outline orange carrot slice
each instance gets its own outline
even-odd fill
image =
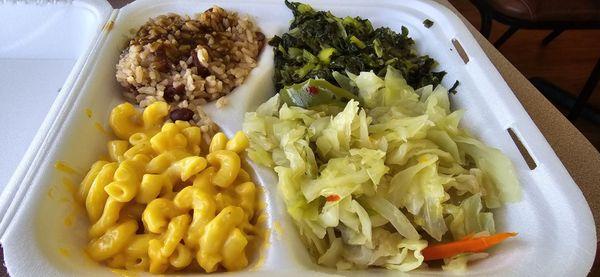
[[[500,243],[506,239],[517,235],[517,233],[500,233],[494,235],[474,238],[470,237],[464,238],[458,241],[433,245],[426,247],[422,252],[425,261],[435,260],[449,258],[458,254],[470,252],[481,252],[495,245]]]
[[[340,196],[336,194],[332,194],[328,196],[327,195],[326,200],[327,202],[331,202],[338,201],[340,198]]]

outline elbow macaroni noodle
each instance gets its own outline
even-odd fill
[[[111,111],[110,125],[118,139],[109,141],[107,145],[110,161],[101,160],[94,163],[81,183],[77,198],[86,208],[91,225],[88,234],[90,239],[86,251],[92,259],[112,267],[161,273],[199,266],[207,272],[213,272],[222,268],[228,271],[240,270],[248,265],[248,246],[251,241],[257,242],[262,236],[261,230],[262,213],[259,209],[257,188],[246,171],[242,169],[240,155],[248,146],[248,138],[240,131],[230,140],[221,132],[214,136],[205,157],[201,156],[201,133],[199,128],[183,121],[165,122],[169,107],[163,102],[157,102],[147,107],[142,114],[129,103],[120,104]]]

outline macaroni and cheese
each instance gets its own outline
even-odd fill
[[[258,189],[241,165],[240,153],[248,147],[248,140],[243,132],[239,132],[230,140],[222,133],[215,134],[207,153],[202,153],[200,128],[183,121],[165,122],[169,108],[165,102],[154,102],[141,113],[129,103],[120,104],[111,111],[110,126],[118,139],[107,142],[110,160],[101,160],[94,163],[81,183],[77,198],[85,206],[91,226],[88,232],[89,242],[86,251],[93,260],[104,263],[111,267],[160,273],[199,266],[207,272],[223,269],[229,271],[240,270],[248,265],[248,249],[251,242],[261,239],[261,212],[257,203]]]

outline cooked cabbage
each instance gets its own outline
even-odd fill
[[[319,264],[340,269],[362,268],[376,266],[405,271],[420,267],[423,262],[422,250],[431,242],[459,239],[480,232],[495,233],[492,209],[520,199],[521,191],[514,167],[508,158],[499,151],[484,144],[459,127],[462,111],[451,111],[447,90],[441,86],[427,86],[416,90],[410,87],[398,71],[389,67],[383,80],[371,71],[338,76],[345,90],[358,93],[359,101],[350,100],[342,110],[338,104],[302,108],[281,100],[277,94],[254,111],[246,114],[243,127],[250,140],[249,157],[257,163],[273,168],[279,176],[279,187],[289,213],[298,227],[303,240]],[[462,270],[471,256],[465,255],[447,261],[446,269]]]

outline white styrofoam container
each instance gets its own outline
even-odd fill
[[[97,130],[96,122],[108,129],[107,118],[110,110],[121,101],[121,89],[114,77],[118,56],[128,37],[130,29],[138,27],[151,17],[170,12],[193,14],[201,12],[214,4],[252,16],[267,37],[287,31],[291,14],[282,1],[270,0],[249,1],[139,0],[119,10],[112,10],[101,0],[76,0],[62,8],[72,11],[87,10],[97,23],[85,50],[73,69],[26,154],[0,197],[0,239],[8,272],[15,276],[112,275],[111,270],[91,261],[84,253],[88,223],[69,195],[68,180],[76,185],[93,161],[105,152],[105,144],[109,138]],[[398,31],[402,25],[408,27],[420,53],[429,54],[441,64],[440,69],[449,72],[444,84],[448,86],[458,79],[461,83],[458,94],[451,97],[453,107],[466,109],[463,125],[487,143],[502,150],[515,164],[524,192],[523,201],[496,210],[497,231],[516,231],[520,235],[493,249],[489,258],[471,264],[467,276],[584,276],[589,272],[596,250],[595,225],[589,208],[581,192],[519,102],[461,21],[448,9],[434,2],[414,0],[399,1],[387,0],[376,2],[339,0],[324,2],[306,1],[318,9],[330,10],[338,16],[352,15],[370,19],[375,26],[388,26]],[[276,177],[272,171],[252,165],[258,182],[264,189],[271,232],[264,250],[248,269],[235,273],[242,275],[286,274],[297,275],[337,274],[361,276],[365,274],[396,275],[396,271],[373,269],[365,271],[337,271],[316,266],[302,245],[276,188]],[[240,129],[244,112],[253,110],[272,95],[273,54],[271,48],[266,48],[247,81],[229,96],[230,104],[221,110],[208,103],[206,111],[229,136]],[[508,133],[507,128],[513,129],[538,166],[530,170]],[[58,161],[64,161],[77,169],[80,175],[72,175],[56,170],[53,165]],[[453,38],[459,41],[470,59],[465,65],[452,42]],[[411,271],[411,275],[445,275],[438,269]],[[436,23],[428,29],[421,23],[427,17]],[[101,28],[110,20],[115,21],[111,30]],[[89,119],[85,113],[86,108],[92,110],[93,116]]]

